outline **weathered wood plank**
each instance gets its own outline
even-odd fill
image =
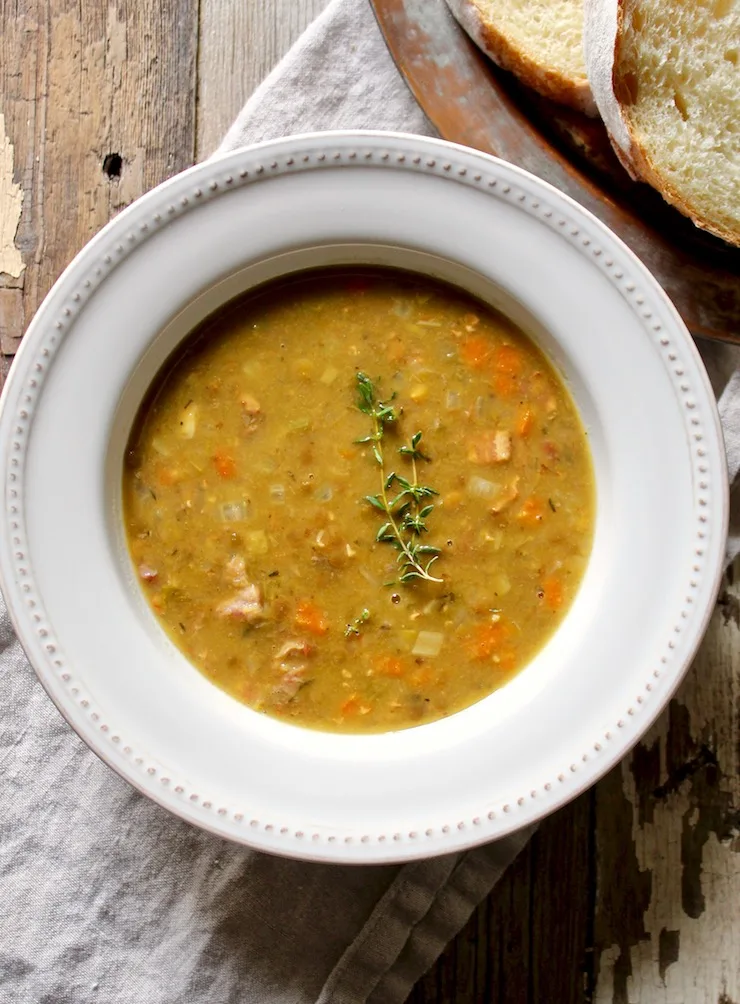
[[[495,895],[480,905],[466,927],[447,948],[435,965],[419,981],[408,999],[408,1004],[482,1004],[489,1001],[510,1004],[529,1004],[529,960],[531,948],[531,900],[530,895],[533,852],[531,844],[522,853],[499,882]]]
[[[14,243],[22,211],[23,193],[21,186],[14,180],[13,161],[13,145],[5,133],[5,118],[0,112],[0,272],[12,279],[20,279],[24,266],[20,252]]]
[[[593,795],[589,792],[544,822],[529,846],[428,973],[418,983],[408,1000],[410,1004],[481,1004],[489,1001],[504,1004],[583,1004],[591,976],[590,920],[593,904]]]
[[[190,0],[173,0],[164,7],[153,0],[124,0],[103,4],[90,0],[0,0],[0,111],[5,119],[0,134],[0,216],[3,245],[0,251],[0,331],[3,351],[12,353],[42,297],[75,253],[118,211],[144,191],[192,162],[194,156],[197,8]],[[17,215],[17,188],[23,200]]]
[[[732,1004],[740,1000],[740,728],[740,587],[729,574],[707,636],[693,668],[664,715],[627,760],[597,787],[598,890],[595,937],[598,966],[597,1004]]]
[[[327,5],[327,0],[210,0],[201,0],[201,17],[198,62],[199,93],[198,97],[197,158],[201,159],[211,154],[244,103],[310,21]]]
[[[558,1004],[583,1004],[593,980],[592,923],[595,889],[594,792],[588,792],[544,821],[533,841],[533,862],[531,888],[532,914],[532,949],[529,967],[529,1004],[552,1001]]]

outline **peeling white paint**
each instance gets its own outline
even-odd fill
[[[599,978],[598,987],[594,998],[595,1004],[612,1004],[614,993],[614,967],[620,956],[620,949],[618,945],[614,944],[601,952],[599,959]]]
[[[21,216],[23,197],[22,187],[13,181],[13,146],[6,134],[4,116],[0,112],[0,273],[4,273],[14,278],[20,277],[25,267],[20,252],[14,243]]]
[[[638,866],[652,875],[651,901],[643,917],[648,938],[630,949],[631,976],[627,980],[628,1004],[716,1004],[723,999],[740,1003],[740,855],[733,840],[722,841],[710,831],[702,849],[700,884],[705,906],[697,918],[686,915],[682,899],[682,834],[700,825],[701,813],[692,796],[691,778],[662,798],[652,800],[652,820],[640,822],[639,795],[629,760],[622,763],[622,783],[625,796],[632,808],[632,834]],[[738,740],[738,683],[733,664],[740,636],[735,624],[721,625],[716,617],[711,636],[723,638],[723,647],[707,645],[676,699],[690,710],[690,735],[697,746],[711,734],[722,777],[718,791],[727,793],[730,804],[738,805],[740,782],[736,769],[736,751]],[[621,952],[612,945],[601,952],[595,1004],[614,1004],[614,968]],[[659,743],[661,784],[667,780],[668,715],[664,714],[643,740],[645,748]],[[679,933],[678,958],[661,972],[659,950],[662,929]],[[728,647],[733,658],[727,659]]]

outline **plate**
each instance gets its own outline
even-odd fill
[[[594,217],[549,185],[495,158],[441,141],[384,133],[321,133],[258,145],[193,168],[147,194],[110,223],[74,260],[42,304],[13,365],[0,405],[0,449],[5,480],[0,579],[18,635],[46,690],[77,733],[112,768],[167,810],[213,833],[273,853],[325,861],[391,862],[449,852],[493,839],[533,821],[580,793],[619,760],[656,717],[682,678],[707,625],[720,581],[727,522],[727,473],[715,400],[694,343],[665,295],[634,255]],[[349,736],[306,730],[257,714],[213,686],[175,649],[155,620],[140,590],[126,549],[121,516],[122,458],[132,419],[157,369],[188,332],[227,299],[270,279],[309,267],[361,263],[402,267],[452,282],[509,314],[546,350],[573,393],[590,437],[598,486],[594,550],[580,591],[561,628],[537,658],[500,691],[443,721],[385,735]]]

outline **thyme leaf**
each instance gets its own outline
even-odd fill
[[[352,622],[348,623],[344,633],[346,637],[359,636],[362,625],[370,619],[371,615],[370,610],[364,607],[360,614]]]
[[[393,405],[393,396],[387,401],[380,400],[374,383],[365,373],[357,372],[357,408],[372,419],[373,426],[371,434],[355,442],[361,445],[369,445],[380,472],[381,491],[377,494],[365,496],[363,500],[385,516],[385,521],[378,531],[376,541],[390,544],[398,550],[399,582],[404,583],[420,580],[440,583],[444,580],[431,574],[430,570],[441,554],[439,549],[420,542],[422,535],[428,533],[427,519],[436,506],[427,500],[438,495],[437,491],[428,485],[419,483],[417,462],[430,462],[430,458],[421,450],[422,431],[415,432],[408,443],[397,448],[397,452],[411,463],[411,478],[394,472],[386,473],[384,447],[385,426],[397,423],[399,413]],[[349,624],[346,633],[359,633]],[[390,498],[391,489],[396,491]]]

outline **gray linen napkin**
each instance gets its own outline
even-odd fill
[[[33,675],[0,602],[0,674],[4,704],[0,722],[0,766],[5,806],[0,822],[0,1004],[81,1004],[96,1000],[109,1004],[389,1004],[403,1001],[414,982],[461,927],[528,839],[528,830],[474,851],[401,866],[347,867],[308,864],[269,857],[214,838],[175,819],[141,796],[97,760],[61,719]],[[329,128],[381,128],[428,134],[433,132],[392,65],[366,0],[335,0],[247,104],[218,152],[279,135]],[[733,478],[740,461],[740,378],[736,377],[721,403]],[[734,362],[731,351],[711,346],[706,358],[718,390]]]

